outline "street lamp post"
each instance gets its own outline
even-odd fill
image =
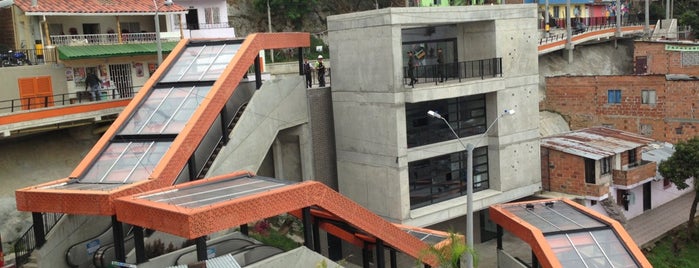
[[[441,119],[446,124],[457,139],[457,140],[467,152],[467,164],[466,162],[467,174],[466,180],[467,186],[467,227],[466,233],[467,245],[469,249],[474,249],[473,228],[473,173],[472,169],[473,157],[473,152],[475,145],[470,143],[464,144],[459,136],[451,126],[447,120],[435,111],[430,110],[426,113],[431,117]],[[480,137],[482,137],[486,135],[491,127],[504,115],[511,115],[516,112],[513,110],[509,109],[500,114],[488,127]],[[467,268],[473,268],[473,254],[467,254]]]
[[[160,8],[164,6],[169,6],[173,5],[173,4],[172,0],[165,0],[162,6],[158,6],[156,0],[153,0],[153,2],[155,10],[155,19],[154,17],[155,23],[156,40],[157,48],[157,64],[159,67],[162,62],[162,45],[160,37],[160,30],[159,15],[158,13]]]

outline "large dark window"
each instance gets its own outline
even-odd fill
[[[585,181],[586,183],[595,184],[595,176],[596,178],[595,169],[595,160],[591,159],[585,158]]]
[[[466,137],[484,133],[487,127],[486,116],[485,94],[471,96],[454,98],[450,99],[430,101],[418,103],[406,103],[406,110],[407,144],[408,148],[430,144],[455,139],[455,138],[444,121],[430,117],[426,114],[430,110],[434,110],[443,116],[460,137]]]
[[[467,175],[466,163],[467,159],[467,151],[459,152],[416,161],[409,163],[409,181],[411,209],[428,205],[465,195],[467,191],[466,179]],[[489,183],[487,146],[474,149],[473,162],[473,192],[484,190],[489,188]]]

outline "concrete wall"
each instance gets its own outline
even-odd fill
[[[307,128],[308,116],[306,93],[304,82],[301,76],[295,75],[274,78],[265,82],[262,88],[256,91],[252,99],[248,104],[245,111],[230,134],[231,141],[220,151],[207,176],[213,176],[225,174],[239,170],[248,170],[256,173],[270,150],[278,138],[277,135],[283,130],[303,125]],[[273,150],[273,155],[275,172],[283,169],[285,161],[298,161],[301,170],[290,171],[291,177],[299,177],[294,175],[303,172],[303,179],[312,177],[312,158],[309,142],[310,136],[307,130],[298,130],[284,133],[298,137],[298,142],[288,143],[289,140],[280,140]],[[285,149],[290,149],[294,143],[301,147],[292,150],[294,154],[287,157],[283,156]],[[283,178],[283,174],[274,174],[279,178]]]
[[[40,65],[5,67],[0,68],[0,81],[3,81],[0,90],[0,100],[10,100],[20,98],[19,90],[18,79],[45,76],[51,76],[51,86],[53,90],[53,94],[61,94],[68,93],[65,77],[65,69],[60,65],[47,64],[45,65]],[[0,105],[2,107],[6,105]]]
[[[487,114],[490,123],[506,109],[515,109],[517,114],[498,121],[486,137],[475,136],[465,137],[464,141],[489,147],[491,189],[474,194],[474,209],[479,210],[492,204],[504,202],[532,194],[540,188],[539,146],[538,139],[538,65],[535,5],[505,5],[438,8],[391,8],[328,17],[330,53],[334,63],[332,92],[335,124],[339,188],[340,192],[380,215],[399,222],[420,226],[426,226],[457,217],[465,214],[465,196],[410,211],[407,168],[409,162],[439,155],[462,151],[463,147],[455,140],[408,149],[406,139],[405,104],[477,94],[486,94]],[[404,29],[432,25],[455,25],[459,61],[503,57],[503,77],[408,89],[403,86],[403,75],[402,34]]]

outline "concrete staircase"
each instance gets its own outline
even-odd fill
[[[35,251],[33,251],[30,256],[29,259],[28,263],[24,264],[18,267],[29,268],[37,268],[39,267],[38,262],[37,252]]]
[[[625,226],[627,222],[627,220],[621,208],[616,203],[612,196],[606,199],[601,201],[600,203],[610,218],[616,220]]]

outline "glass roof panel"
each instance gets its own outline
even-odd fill
[[[165,203],[176,206],[191,208],[201,207],[263,192],[283,187],[292,183],[290,182],[264,177],[254,176],[256,177],[246,177],[215,181],[191,186],[187,186],[163,192],[156,193],[140,197],[138,198]]]
[[[80,179],[80,183],[107,183],[122,184],[140,181],[148,179],[153,170],[169,147],[172,142],[157,142],[150,141],[146,142],[122,142],[110,143],[102,154],[98,156],[94,164],[89,168],[84,177]]]
[[[207,81],[212,81],[217,79],[231,60],[240,47],[240,44],[213,44],[215,45],[192,46],[187,47],[178,59],[162,78],[161,82]]]
[[[131,117],[125,123],[119,134],[124,135],[151,134],[176,134],[181,131],[191,116],[210,90],[211,86],[176,86],[178,87],[157,88],[153,89],[143,104],[136,109]]]
[[[583,228],[587,228],[602,227],[606,225],[572,207],[568,203],[557,201],[546,203],[517,204],[506,208],[512,213],[536,227],[544,233],[562,231],[576,230]]]
[[[564,233],[545,236],[548,242],[558,259],[564,267],[638,267],[636,263],[629,253],[615,234],[611,229],[605,229],[603,230],[585,231],[573,233]]]
[[[434,245],[446,239],[445,237],[427,233],[414,230],[406,229],[402,230],[413,236],[428,244],[433,245]]]

